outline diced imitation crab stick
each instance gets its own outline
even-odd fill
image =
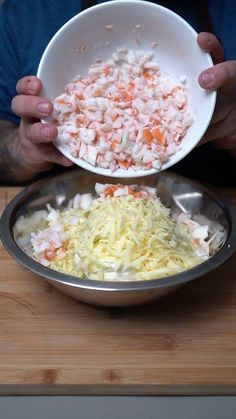
[[[44,231],[40,232],[40,234],[36,233],[32,233],[32,243],[34,251],[41,254],[40,261],[44,266],[49,266],[50,262],[55,256],[60,254],[63,255],[66,249],[67,243],[67,236],[65,232],[64,233],[63,228],[60,224],[56,224]]]
[[[58,129],[60,141],[68,147],[72,156],[81,158],[93,165],[113,171],[120,168],[125,169],[143,170],[153,168],[160,169],[163,163],[179,149],[182,140],[193,120],[189,110],[184,76],[179,78],[179,84],[174,83],[168,74],[161,73],[158,63],[154,61],[153,53],[120,48],[113,55],[111,59],[105,62],[98,61],[90,67],[86,77],[79,76],[65,87],[65,92],[55,99],[54,106],[54,119]]]

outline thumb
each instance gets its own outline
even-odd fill
[[[230,88],[236,84],[236,61],[225,61],[227,62],[220,63],[210,68],[203,71],[199,76],[198,80],[201,87],[208,90],[214,90],[219,89],[226,90]]]

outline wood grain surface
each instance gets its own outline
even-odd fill
[[[97,308],[79,302],[59,292],[44,280],[19,265],[0,244],[0,394],[33,395],[115,395],[197,395],[211,395],[236,394],[236,255],[213,272],[186,285],[171,295],[145,306],[121,309]],[[6,204],[19,190],[18,188],[0,188],[0,208],[4,208]],[[236,201],[236,190],[229,189],[223,192]]]

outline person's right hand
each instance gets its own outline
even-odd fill
[[[51,123],[44,123],[40,122],[40,118],[45,118],[51,114],[53,110],[53,106],[50,101],[39,96],[42,88],[42,83],[36,76],[28,76],[18,80],[16,88],[18,95],[13,98],[12,103],[12,111],[21,118],[19,129],[18,158],[21,169],[24,171],[26,180],[30,179],[41,172],[50,170],[55,163],[65,166],[71,166],[73,163],[61,154],[52,143],[57,137],[57,127]]]
[[[206,132],[201,140],[200,144],[211,141],[214,146],[219,149],[226,150],[234,157],[236,158],[236,60],[223,61],[224,49],[214,34],[202,32],[198,36],[197,40],[200,47],[206,52],[211,54],[214,64],[215,65],[203,71],[199,76],[199,85],[207,90],[217,90],[217,101],[213,117],[209,126]]]

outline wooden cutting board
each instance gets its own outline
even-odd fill
[[[23,268],[0,246],[0,394],[33,395],[113,395],[173,395],[206,394],[211,395],[236,394],[236,255],[213,272],[183,287],[173,294],[146,306],[121,309],[97,308],[79,302],[68,297],[49,285],[46,281]],[[16,188],[0,188],[0,205],[3,209],[8,200],[20,190]],[[236,201],[236,192],[228,189],[227,194]]]

